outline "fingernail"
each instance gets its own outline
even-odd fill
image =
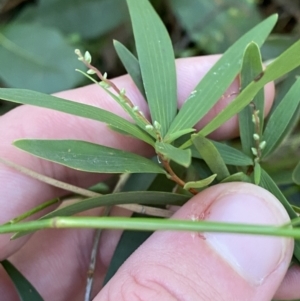
[[[262,284],[265,278],[273,272],[274,272],[284,258],[284,254],[288,244],[288,240],[280,237],[274,237],[219,233],[205,233],[206,240],[211,246],[218,253],[243,277],[249,282],[254,285]],[[275,203],[278,201],[268,200],[251,195],[234,193],[223,195],[218,199],[208,208],[205,220],[223,222],[228,222],[248,224],[260,224],[275,225],[282,224],[286,219],[286,213],[280,204]]]

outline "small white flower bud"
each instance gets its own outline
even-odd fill
[[[266,145],[266,141],[262,141],[259,145],[259,147],[262,151],[264,149]]]
[[[260,137],[258,134],[254,133],[253,135],[253,139],[256,141],[257,141],[261,138]]]
[[[160,130],[161,126],[157,121],[154,121],[153,126],[154,124],[155,129]]]
[[[145,126],[145,129],[149,131],[152,131],[154,129],[152,125],[149,124]]]
[[[96,73],[93,69],[89,69],[87,72],[87,74],[90,74],[91,75]]]
[[[126,91],[123,87],[120,91],[120,95],[123,96],[125,95]]]
[[[91,54],[87,51],[86,51],[84,55],[84,60],[88,63],[90,64],[92,60]]]
[[[254,156],[257,156],[258,155],[257,150],[256,148],[252,147],[251,150]]]

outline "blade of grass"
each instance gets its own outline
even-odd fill
[[[107,229],[122,229],[144,231],[168,230],[177,231],[208,232],[229,233],[272,236],[291,237],[296,239],[300,239],[300,228],[290,228],[285,226],[257,225],[234,223],[213,222],[209,221],[197,220],[198,221],[172,219],[150,218],[137,218],[115,217],[57,217],[51,219],[32,221],[9,225],[4,225],[0,226],[0,234],[17,232],[22,231],[33,231],[50,228],[62,228]]]
[[[37,291],[23,275],[7,260],[5,260],[1,262],[1,263],[3,267],[8,274],[12,281],[18,293],[20,300],[21,301],[43,301],[43,299],[39,293]]]
[[[299,94],[300,88],[300,78],[297,79],[288,92],[278,105],[274,111],[271,116],[270,116],[263,134],[263,140],[266,141],[266,145],[263,151],[263,157],[265,157],[272,153],[276,147],[282,141],[285,136],[286,129],[289,125],[290,121],[298,107],[300,103],[300,98]]]
[[[20,89],[0,88],[0,99],[16,103],[33,105],[40,107],[47,108],[66,113],[86,118],[106,123],[125,132],[134,137],[144,141],[153,146],[153,141],[150,136],[134,124],[108,111],[92,106],[71,101],[38,92],[28,90]]]
[[[260,90],[252,101],[252,106],[250,105],[246,106],[238,115],[239,121],[240,139],[241,137],[242,148],[244,153],[251,157],[253,156],[251,148],[256,146],[254,144],[253,134],[256,133],[255,128],[252,119],[253,111],[256,110],[259,112],[258,114],[260,130],[259,137],[262,133],[263,124],[264,116],[264,91]],[[259,48],[256,43],[252,42],[247,47],[245,51],[243,59],[243,63],[241,73],[241,89],[244,89],[255,77],[263,71],[261,60],[261,56]]]
[[[127,0],[129,10],[135,39],[136,47],[146,95],[150,110],[152,121],[157,121],[161,126],[161,135],[164,137],[170,125],[176,114],[177,108],[177,90],[175,62],[174,53],[171,41],[167,31],[164,25],[148,0]]]
[[[182,205],[191,197],[184,195],[164,192],[148,191],[136,191],[134,192],[123,192],[105,195],[83,200],[78,202],[53,211],[43,216],[40,220],[48,219],[50,218],[62,216],[68,216],[72,215],[91,209],[100,207],[109,206],[129,204],[138,204],[143,205],[147,204],[152,206],[155,205],[163,206],[164,205]],[[31,232],[28,231],[24,232],[17,233],[11,238],[14,239],[28,234]]]
[[[215,104],[221,97],[232,82],[240,70],[242,57],[245,47],[252,41],[256,42],[260,47],[262,45],[277,21],[277,16],[273,15],[256,26],[242,37],[227,50],[196,87],[184,104],[176,117],[172,123],[168,132],[167,136],[180,130],[193,127]]]
[[[206,138],[202,136],[193,134],[191,139],[198,152],[214,174],[217,174],[217,180],[221,181],[226,178],[230,176],[230,174],[225,163],[217,149],[211,141]]]
[[[146,99],[145,91],[144,89],[141,72],[139,62],[135,56],[121,43],[119,41],[113,40],[114,47],[123,65],[135,84],[141,93],[144,97]]]
[[[36,140],[24,139],[15,141],[14,145],[19,148],[36,156],[74,169],[88,172],[111,173],[166,173],[161,167],[150,160],[132,153],[100,145],[78,140]]]
[[[41,219],[46,219],[59,216],[68,216],[72,215],[91,209],[99,207],[107,206],[111,206],[123,204],[131,204],[152,205],[150,206],[159,205],[183,205],[189,198],[188,196],[166,192],[148,191],[134,191],[132,192],[123,192],[111,194],[90,198],[53,211],[42,217]]]

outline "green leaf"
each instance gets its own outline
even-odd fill
[[[206,138],[202,136],[193,134],[192,137],[192,141],[198,151],[203,159],[207,164],[211,170],[214,174],[217,174],[217,178],[220,182],[221,181],[229,176],[230,174],[220,154],[217,149],[211,141]]]
[[[226,178],[221,181],[221,183],[236,182],[245,182],[252,183],[252,182],[249,176],[248,177],[245,173],[241,172],[239,172],[234,174],[233,174]]]
[[[300,101],[299,91],[300,87],[300,79],[297,79],[296,81],[285,96],[278,105],[270,117],[267,123],[266,127],[264,131],[262,140],[266,141],[266,146],[263,151],[263,157],[265,157],[272,153],[276,147],[283,140],[285,131],[289,124],[291,119],[293,116],[299,105]]]
[[[268,169],[264,167],[264,168],[269,174],[272,178],[274,182],[278,185],[289,185],[294,183],[292,177],[292,173],[293,171],[289,169],[285,170],[279,169],[277,171],[271,170],[273,171],[268,171]]]
[[[278,56],[287,49],[298,40],[298,37],[295,35],[280,34],[276,34],[272,33],[268,38],[265,43],[262,47],[261,51],[262,55],[264,61],[267,60],[273,59]]]
[[[279,188],[265,170],[261,169],[261,180],[259,186],[260,186],[266,189],[272,193],[282,204],[285,208],[289,215],[291,219],[292,219],[298,216],[297,215],[292,208],[290,204],[286,199]]]
[[[187,129],[181,130],[177,132],[175,132],[169,135],[168,136],[165,140],[164,138],[164,142],[169,143],[170,143],[179,138],[183,136],[192,132],[195,132],[196,130],[192,128],[191,129]]]
[[[32,23],[37,28],[42,26],[59,28],[60,31],[67,35],[76,34],[85,39],[96,38],[107,33],[121,24],[128,19],[128,15],[126,11],[126,6],[123,0],[66,0],[62,1],[58,0],[41,0],[33,5],[24,7],[25,8],[16,19],[17,22],[23,22]]]
[[[259,185],[261,178],[261,165],[257,162],[255,162],[254,167],[254,183],[257,185]]]
[[[19,148],[36,156],[74,169],[88,172],[107,173],[166,173],[161,167],[150,160],[132,153],[88,142],[76,140],[36,140],[24,139],[15,141],[14,145]]]
[[[139,191],[144,191],[148,190],[148,189],[153,182],[157,176],[157,174],[150,173],[152,174],[146,173],[140,173],[138,174],[131,174],[128,179],[124,185],[122,189],[122,192]],[[161,175],[161,176],[167,178],[163,175]]]
[[[213,182],[217,175],[218,174],[214,174],[209,177],[202,180],[196,181],[192,181],[188,182],[184,185],[184,189],[189,190],[187,189],[194,188],[204,188],[206,187]]]
[[[254,124],[252,120],[252,116],[255,109],[259,112],[257,115],[259,119],[260,123],[260,131],[259,135],[261,135],[263,126],[264,114],[264,91],[262,90],[257,93],[256,97],[252,101],[252,106],[250,105],[246,106],[238,115],[239,119],[239,124],[240,136],[242,144],[242,148],[244,153],[251,157],[253,156],[251,148],[256,146],[254,144],[253,134],[256,133]],[[257,44],[252,42],[247,47],[245,51],[243,59],[243,63],[241,73],[241,88],[244,89],[252,81],[255,76],[263,71],[260,52],[259,48]]]
[[[17,291],[20,299],[20,301],[43,301],[43,299],[40,295],[36,290],[22,274],[7,260],[5,260],[1,262],[1,263],[3,267],[8,274],[11,279],[12,280]]]
[[[153,146],[153,141],[151,137],[137,126],[122,118],[108,111],[92,106],[71,101],[45,94],[28,90],[18,89],[14,89],[0,88],[0,99],[6,100],[12,102],[37,106],[51,109],[70,114],[106,123],[111,126],[120,130]]]
[[[248,104],[249,104],[258,92],[269,82],[281,77],[286,73],[292,70],[300,65],[300,40],[291,47],[280,56],[271,64],[267,67],[265,71],[257,75],[253,80],[239,95],[236,99],[235,99],[222,111],[208,124],[198,133],[205,136],[209,134],[219,127],[225,122],[236,114]]]
[[[121,43],[115,40],[114,41],[114,46],[117,53],[123,65],[130,76],[141,93],[145,98],[146,100],[145,92],[143,84],[142,76],[140,68],[139,62],[135,56]]]
[[[129,204],[156,205],[183,205],[189,198],[188,196],[184,195],[167,192],[147,191],[132,191],[130,192],[122,192],[99,196],[83,200],[62,208],[53,211],[42,217],[43,219],[60,216],[68,216],[72,215],[91,209],[104,206],[111,206],[123,204]]]
[[[153,205],[151,206],[157,205],[161,206],[166,205],[182,205],[187,202],[190,196],[180,194],[176,194],[163,191],[164,192],[150,191],[132,191],[130,192],[123,192],[104,195],[91,198],[83,200],[61,208],[59,208],[45,215],[39,219],[43,220],[54,217],[65,216],[69,216],[95,208],[106,206],[111,206],[123,204],[130,204]],[[32,231],[27,231],[23,232],[17,233],[13,236],[13,239],[29,234]]]
[[[104,286],[114,275],[120,267],[134,251],[152,235],[152,232],[136,231],[123,231],[122,235],[120,239],[116,248],[104,280],[102,285]]]
[[[157,121],[161,126],[161,133],[163,138],[176,114],[177,108],[177,98],[176,75],[174,55],[172,44],[167,31],[164,25],[157,14],[152,7],[148,0],[127,0],[132,23],[136,46],[146,95],[150,110],[152,121]]]
[[[253,163],[252,159],[240,151],[226,144],[210,140],[216,148],[220,154],[225,164],[239,166],[246,166],[253,165]],[[191,146],[190,148],[192,152],[192,157],[203,159],[201,155],[194,147],[195,146]]]
[[[190,166],[191,162],[191,150],[183,150],[175,147],[169,144],[162,142],[156,142],[155,145],[156,152],[163,155],[165,158],[170,159],[175,162],[185,167],[186,167]]]
[[[80,65],[74,56],[74,46],[71,46],[63,36],[54,28],[46,28],[42,26],[37,26],[33,24],[12,24],[0,29],[0,77],[8,86],[22,88],[37,90],[47,93],[51,93],[72,88],[80,83],[82,77],[71,71]]]
[[[289,215],[290,218],[293,219],[298,217],[297,213],[294,210],[281,191],[272,179],[267,173],[267,172],[262,169],[261,170],[261,180],[259,184],[259,186],[260,186],[271,192],[282,204],[286,210]],[[300,260],[300,242],[299,240],[295,240],[294,250],[294,254],[297,259]]]
[[[295,184],[296,183],[298,185],[300,185],[300,161],[299,161],[293,172],[292,177],[292,178]]]
[[[192,127],[212,108],[224,93],[228,87],[233,81],[240,69],[242,56],[245,48],[249,42],[254,41],[259,45],[262,45],[264,41],[274,26],[277,20],[277,16],[273,15],[255,27],[247,33],[228,49],[196,87],[184,104],[176,117],[172,123],[167,135],[183,129]]]

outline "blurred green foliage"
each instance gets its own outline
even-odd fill
[[[125,72],[115,54],[111,41],[114,36],[132,50],[133,46],[129,20],[129,14],[124,0],[9,0],[1,0],[0,5],[0,86],[32,89],[42,92],[51,93],[83,85],[87,82],[73,70],[79,65],[72,50],[76,48],[89,49],[97,66],[112,77]],[[261,1],[249,0],[171,0],[161,1],[153,0],[151,1],[166,24],[175,46],[176,55],[180,57],[191,55],[221,53],[243,34],[265,17],[275,12],[281,12],[277,29],[277,34],[270,38],[262,50],[264,59],[273,58],[293,43],[299,36],[298,16],[300,10],[295,1]]]

